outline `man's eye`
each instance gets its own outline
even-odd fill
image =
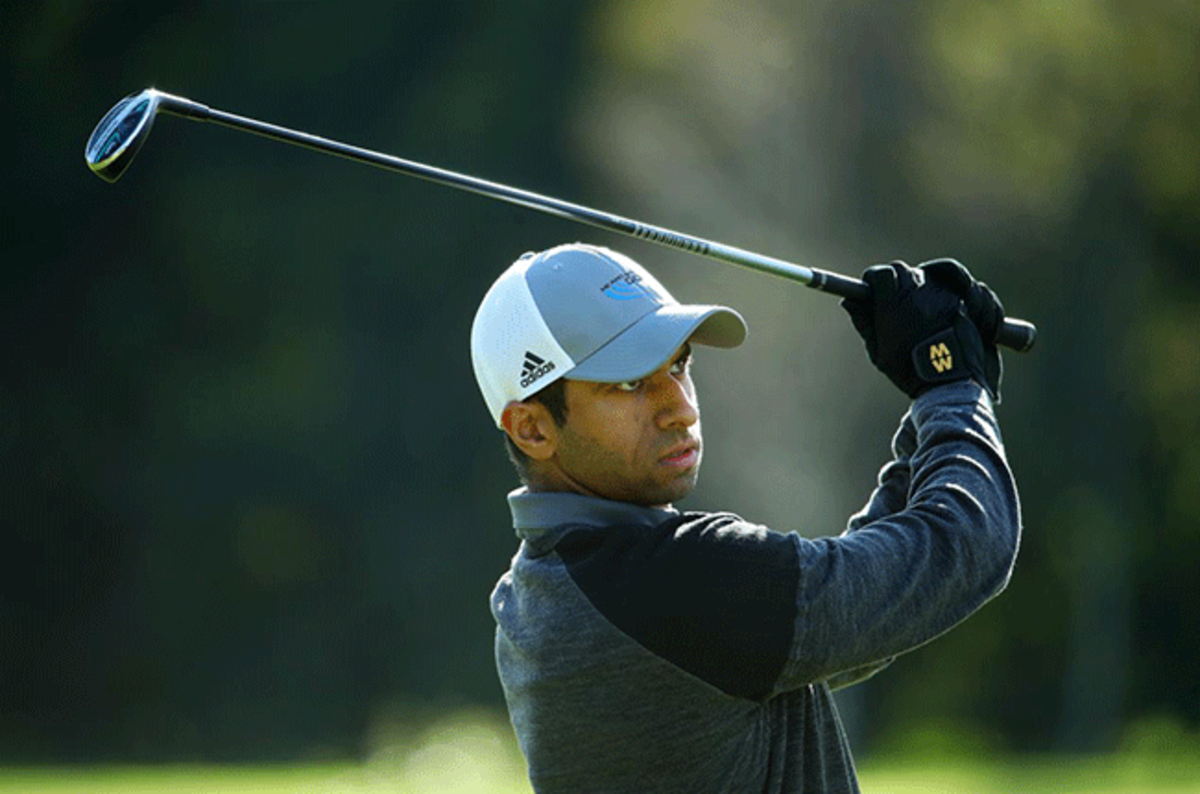
[[[627,392],[633,392],[638,390],[641,386],[643,382],[642,380],[635,380],[633,381],[626,381],[615,384],[615,388],[620,391]]]

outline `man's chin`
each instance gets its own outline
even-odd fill
[[[668,506],[677,501],[681,500],[691,493],[695,487],[698,479],[699,465],[697,464],[668,483],[650,493],[645,494],[643,499],[639,499],[640,503],[649,506]]]

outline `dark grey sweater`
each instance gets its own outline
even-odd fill
[[[813,540],[752,524],[732,514],[653,509],[572,494],[517,491],[508,497],[521,547],[492,594],[498,668],[511,717],[536,792],[624,794],[747,792],[857,792],[855,768],[830,690],[872,675],[895,657],[945,632],[1003,589],[1014,565],[1020,534],[1019,503],[989,398],[974,383],[937,387],[915,401],[893,440],[894,460],[883,468],[871,499],[841,536]]]

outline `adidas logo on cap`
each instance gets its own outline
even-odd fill
[[[553,362],[548,362],[527,350],[522,366],[520,384],[522,388],[526,388],[556,368]]]

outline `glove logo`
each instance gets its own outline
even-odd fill
[[[945,343],[941,342],[930,346],[929,352],[931,364],[938,374],[942,374],[953,369],[953,358],[949,349]]]

